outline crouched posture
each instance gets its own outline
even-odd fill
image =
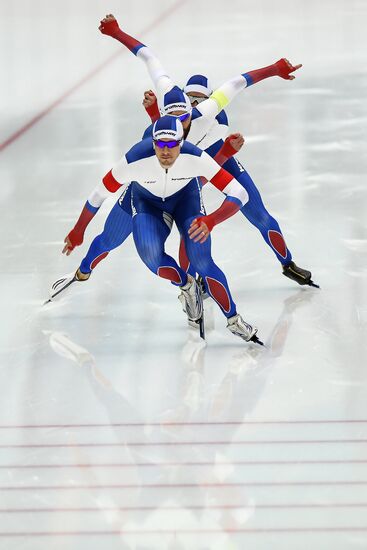
[[[153,130],[153,140],[148,138],[136,144],[106,176],[91,194],[74,229],[82,233],[107,196],[130,182],[133,221],[132,225],[134,241],[140,257],[152,272],[180,287],[184,295],[186,312],[190,320],[198,320],[202,314],[202,303],[201,294],[193,277],[180,267],[174,259],[165,252],[164,245],[168,235],[167,216],[171,216],[184,239],[188,258],[194,269],[205,280],[208,291],[228,320],[228,328],[246,341],[255,340],[256,328],[244,322],[238,314],[225,275],[212,260],[210,233],[213,227],[236,213],[248,199],[247,191],[227,172],[202,150],[188,142],[183,142],[183,128],[179,117],[164,116],[155,123]],[[202,199],[199,176],[204,177],[227,196],[222,205],[210,215],[206,215]]]

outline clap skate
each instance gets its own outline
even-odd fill
[[[196,280],[197,285],[198,285],[202,295],[202,299],[205,300],[210,297],[209,296],[205,284],[204,279],[201,275],[197,275]]]
[[[205,340],[204,319],[204,313],[201,292],[194,278],[190,275],[188,275],[188,281],[186,285],[181,288],[181,293],[179,297],[184,311],[187,315],[190,326],[199,326],[200,330],[200,336]]]
[[[263,346],[263,342],[260,341],[256,335],[258,329],[245,322],[242,317],[238,314],[234,315],[234,316],[227,319],[228,321],[227,328],[234,334],[238,336],[244,340],[248,342],[252,341],[253,342],[259,344]]]
[[[319,285],[315,284],[311,279],[312,275],[310,271],[304,269],[299,267],[292,261],[286,266],[283,266],[283,274],[287,277],[301,285],[307,285],[315,287],[320,289]]]
[[[77,282],[82,282],[88,280],[90,276],[90,273],[84,274],[79,269],[74,273],[65,275],[54,282],[51,286],[49,293],[49,298],[44,304],[44,305],[61,297],[61,294],[65,292],[69,288],[72,283]]]
[[[201,292],[202,300],[209,298],[209,294],[207,292],[204,281],[203,277],[201,275],[197,275],[196,279],[196,283],[199,288],[200,292]],[[188,313],[186,311],[186,303],[185,298],[183,294],[183,292],[182,291],[178,297],[178,298],[181,303],[182,309],[184,313]]]

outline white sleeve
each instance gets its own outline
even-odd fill
[[[148,47],[144,46],[138,50],[137,57],[143,60],[146,65],[151,78],[158,95],[159,102],[162,100],[164,95],[174,87],[174,84],[169,76],[163,67],[160,61],[152,51]]]
[[[205,177],[209,181],[211,181],[217,173],[221,170],[221,166],[208,154],[204,150],[200,158],[199,156],[200,168],[200,174],[198,175]]]
[[[207,179],[219,190],[228,196],[233,197],[239,201],[243,205],[250,199],[245,188],[228,172],[224,169],[206,153],[204,151],[200,157],[202,165],[200,175],[205,177]]]
[[[130,174],[131,170],[131,166],[127,161],[125,154],[120,160],[119,162],[115,164],[111,171],[113,177],[116,181],[118,183],[121,185],[125,184],[131,181]]]
[[[203,115],[212,116],[215,110],[214,118],[221,111],[243,90],[247,87],[247,81],[244,76],[240,75],[226,82],[212,93],[208,100],[201,103],[197,108]]]
[[[122,187],[128,185],[131,180],[129,177],[129,167],[125,155],[103,179],[95,188],[89,196],[87,200],[94,208],[99,208],[106,199]]]
[[[218,111],[218,105],[216,101],[210,96],[208,99],[199,104],[196,108],[205,118],[210,118],[215,119],[215,118],[218,114],[220,112],[220,108]]]
[[[216,121],[215,121],[207,133],[206,138],[206,143],[214,144],[215,143],[220,140],[226,141],[224,140],[226,139],[228,132],[228,126],[224,124],[220,124]]]

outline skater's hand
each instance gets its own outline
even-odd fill
[[[149,108],[157,102],[157,99],[155,93],[151,90],[149,90],[144,92],[143,106],[147,109]]]
[[[241,149],[245,141],[243,135],[239,133],[233,133],[235,134],[231,134],[226,138],[225,143],[229,143],[237,153]]]
[[[294,80],[295,76],[290,74],[290,73],[294,72],[303,66],[300,64],[293,66],[287,59],[283,58],[282,58],[274,64],[276,68],[277,72],[277,75],[284,79]]]
[[[111,14],[107,14],[106,17],[101,20],[99,28],[100,32],[107,35],[113,36],[120,30],[118,22],[115,17]]]
[[[84,235],[78,231],[74,229],[65,237],[64,241],[65,245],[62,251],[63,254],[70,255],[76,246],[78,246],[82,244]]]
[[[209,236],[210,232],[207,224],[202,220],[205,220],[206,216],[202,216],[204,217],[198,218],[193,220],[188,231],[189,236],[194,242],[198,242],[201,244],[205,242]]]

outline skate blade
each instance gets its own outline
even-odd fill
[[[248,341],[253,342],[260,345],[264,347],[266,347],[264,343],[255,335],[257,334],[253,335],[251,339]]]
[[[204,341],[205,339],[205,330],[204,315],[201,315],[203,316],[199,319],[195,321],[189,319],[188,323],[190,324],[188,325],[194,328],[199,329],[200,336]]]
[[[73,278],[69,283],[54,294],[53,293],[52,297],[47,300],[43,303],[43,306],[51,302],[55,301],[55,298],[58,299],[57,297],[68,288],[69,288],[70,285],[76,281],[80,281],[79,280],[75,274]]]

